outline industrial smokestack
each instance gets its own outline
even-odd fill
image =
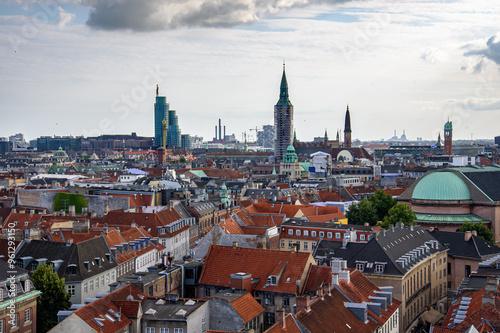
[[[221,123],[221,119],[219,119],[219,141],[222,141],[222,137],[221,136],[222,132]]]
[[[217,124],[215,127],[215,141],[217,141]]]
[[[226,126],[224,125],[223,129],[224,129],[223,133],[224,135],[222,139],[225,140],[226,134]]]

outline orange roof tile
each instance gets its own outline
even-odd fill
[[[238,313],[243,319],[244,323],[248,322],[259,315],[265,311],[265,309],[255,299],[249,292],[230,303]]]
[[[234,219],[230,218],[226,218],[224,222],[220,223],[219,224],[221,228],[223,228],[226,234],[242,234],[244,233],[242,229]]]
[[[283,327],[283,324],[279,321],[275,323],[275,324],[265,331],[265,333],[302,333],[302,332],[298,326],[291,313],[290,313],[285,316],[285,327]]]
[[[252,279],[257,279],[253,289],[292,294],[296,294],[296,280],[302,280],[303,273],[308,270],[310,265],[314,264],[314,260],[310,253],[301,252],[293,253],[286,251],[282,251],[248,248],[236,248],[225,246],[211,245],[209,249],[203,269],[200,278],[200,284],[217,286],[232,287],[230,283],[230,275],[235,273],[242,272],[248,273],[252,275]],[[279,263],[287,263],[287,264],[276,286],[272,285],[267,285],[268,278],[275,268]]]

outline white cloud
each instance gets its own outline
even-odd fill
[[[57,24],[58,27],[61,28],[65,26],[75,18],[75,14],[66,12],[62,7],[59,7],[58,21]]]

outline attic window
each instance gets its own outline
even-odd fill
[[[84,264],[86,269],[90,272],[91,270],[91,268],[88,261],[85,261]]]
[[[100,318],[93,318],[93,320],[98,326],[103,327],[106,325],[103,323],[104,319]]]
[[[76,265],[74,264],[70,264],[69,266],[68,264],[67,270],[67,274],[70,275],[76,275]]]
[[[384,272],[385,264],[383,263],[375,263],[375,267],[374,272],[377,273],[382,273]]]
[[[114,323],[115,321],[116,323],[116,319],[114,318],[109,314],[105,314],[105,317],[109,320]]]
[[[102,267],[102,261],[100,257],[96,257],[95,260],[96,264],[100,267]]]
[[[360,271],[361,272],[365,271],[364,270],[365,264],[364,262],[356,262],[356,269]]]

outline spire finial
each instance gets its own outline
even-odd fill
[[[283,60],[283,71],[285,71],[285,60]]]
[[[349,111],[349,105],[347,103],[347,111]]]
[[[156,88],[156,95],[158,98],[159,92],[159,86],[157,83]]]

